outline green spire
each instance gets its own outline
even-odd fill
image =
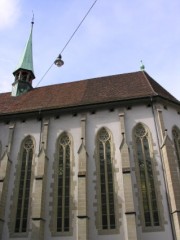
[[[31,71],[35,79],[35,77],[33,67],[33,59],[32,42],[32,34],[34,21],[32,21],[31,24],[32,24],[31,29],[30,35],[26,45],[24,51],[17,67],[16,66],[16,70],[12,73],[15,75],[16,71],[18,71],[20,69]]]
[[[30,35],[25,48],[23,54],[17,67],[13,74],[15,76],[15,80],[13,84],[12,85],[12,91],[11,95],[15,97],[25,93],[29,91],[33,88],[32,86],[32,82],[35,77],[33,67],[33,63],[32,44],[32,34],[34,21],[32,19],[31,25],[32,23]]]

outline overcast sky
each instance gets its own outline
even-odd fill
[[[0,0],[0,93],[4,92],[11,91],[11,85],[14,80],[12,73],[16,68],[30,33],[31,26],[32,10],[35,16],[35,22],[33,32],[33,43],[34,69],[36,78],[33,83],[33,87],[47,85],[86,79],[103,76],[139,71],[142,59],[146,72],[177,98],[180,100],[180,0],[153,0],[149,1],[141,0],[98,0],[88,16],[79,29],[72,40],[63,52],[62,57],[65,63],[63,67],[58,68],[54,65],[45,76],[41,82],[39,83],[45,73],[57,57],[84,16],[94,2],[94,0],[14,0]]]

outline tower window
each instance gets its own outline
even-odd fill
[[[28,73],[26,72],[22,72],[21,79],[23,81],[27,81],[27,79]]]

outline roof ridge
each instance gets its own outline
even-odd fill
[[[147,81],[147,82],[152,90],[156,95],[159,95],[154,89],[147,76],[148,75],[150,77],[147,73],[146,71],[142,71],[144,76],[145,76],[145,77]],[[153,80],[155,81],[154,78]]]
[[[56,85],[71,84],[81,82],[95,80],[104,79],[112,77],[114,77],[122,75],[122,76],[125,75],[130,75],[141,72],[142,71],[135,71],[133,72],[116,74],[105,76],[99,76],[90,78],[77,80],[65,82],[52,84],[47,85],[43,86],[41,86],[33,88],[34,90],[37,89],[47,87],[58,86]]]
[[[151,88],[156,95],[157,96],[165,97],[165,98],[173,100],[180,102],[177,98],[172,95],[172,94],[153,78],[146,72],[144,72],[144,74],[148,82],[148,83],[151,87]]]

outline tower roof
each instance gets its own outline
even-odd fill
[[[26,70],[31,71],[34,77],[35,78],[33,66],[33,59],[32,42],[32,38],[33,26],[34,22],[32,20],[31,25],[32,23],[31,28],[30,35],[26,45],[24,49],[23,53],[17,66],[14,72],[12,73],[15,74],[19,69],[23,69]]]

